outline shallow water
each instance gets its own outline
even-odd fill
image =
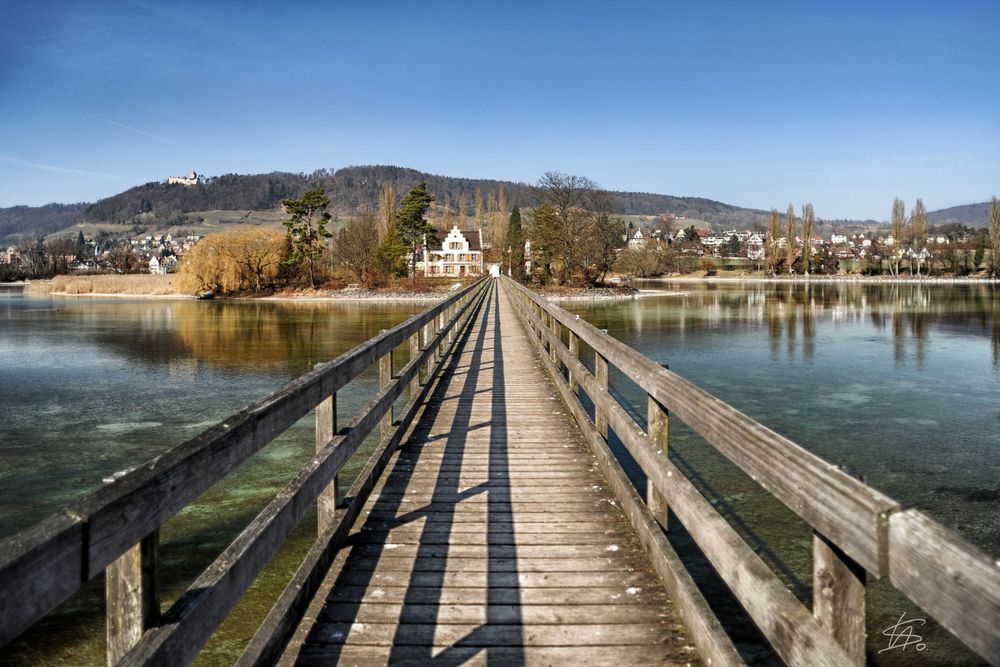
[[[885,286],[850,284],[672,284],[652,281],[641,286],[672,294],[612,303],[571,302],[561,305],[830,462],[852,466],[872,485],[907,506],[920,509],[994,557],[1000,554],[1000,293],[994,286]],[[811,597],[811,546],[809,528],[677,420],[671,420],[671,456],[802,600]],[[924,632],[929,649],[918,656],[897,651],[878,653],[887,646],[881,632],[905,611],[908,617],[927,617],[885,583],[869,580],[869,660],[875,664],[978,664],[982,662],[936,625]],[[611,389],[644,420],[645,398],[635,385],[612,372]]]

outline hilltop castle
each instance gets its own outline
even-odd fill
[[[170,184],[178,184],[188,186],[193,186],[198,184],[199,180],[198,174],[193,170],[187,177],[181,176],[168,176],[167,183]]]

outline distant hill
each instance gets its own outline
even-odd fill
[[[385,183],[392,183],[398,195],[404,194],[423,180],[441,205],[447,201],[454,210],[462,197],[471,215],[477,188],[484,196],[504,185],[509,204],[529,205],[533,204],[530,186],[524,183],[486,179],[472,179],[441,176],[395,166],[376,165],[372,166],[353,166],[333,171],[321,170],[308,174],[280,172],[248,175],[229,174],[208,178],[194,186],[149,182],[91,204],[52,204],[41,207],[19,206],[0,210],[0,245],[49,234],[77,223],[121,225],[128,228],[136,225],[152,230],[198,222],[202,211],[275,211],[283,198],[300,197],[308,188],[323,187],[331,199],[333,211],[342,216],[352,216],[362,212],[376,210],[379,191]],[[634,192],[613,192],[617,213],[623,215],[655,215],[671,213],[679,217],[705,220],[717,229],[766,226],[767,213],[702,198]],[[937,224],[952,222],[981,226],[988,225],[988,203],[950,208],[930,213],[931,221]],[[837,224],[866,224],[856,221],[837,221]]]
[[[60,230],[77,222],[89,205],[85,203],[76,204],[50,204],[38,207],[18,206],[0,209],[0,240],[4,244],[15,243],[22,238],[36,238]]]
[[[982,228],[989,227],[991,202],[983,202],[975,204],[961,205],[930,212],[929,219],[932,224],[939,225],[953,223],[957,223],[973,227]]]

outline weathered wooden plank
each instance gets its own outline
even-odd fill
[[[594,646],[580,647],[527,646],[521,647],[499,646],[482,647],[460,645],[436,654],[468,667],[491,665],[562,665],[581,664],[590,667],[619,667],[623,665],[690,665],[693,661],[690,651],[661,645],[643,646]],[[435,658],[428,647],[401,646],[356,646],[346,645],[338,647],[337,652],[340,664],[361,665],[391,664],[397,667],[424,667]],[[328,647],[305,646],[296,664],[306,667],[326,667],[330,665]]]
[[[616,586],[604,587],[591,586],[580,589],[566,588],[530,588],[446,587],[441,589],[400,586],[386,586],[376,587],[339,585],[332,588],[327,598],[331,603],[346,602],[381,604],[423,604],[462,605],[483,604],[488,598],[493,604],[514,605],[554,605],[562,607],[589,608],[593,610],[590,620],[600,619],[599,611],[610,605],[620,608],[627,608],[634,605],[667,605],[667,598],[661,586],[645,588]]]
[[[107,665],[114,666],[138,643],[143,633],[155,624],[160,615],[159,584],[159,531],[155,531],[111,564],[106,569],[106,646]]]
[[[669,417],[668,412],[653,396],[647,396],[647,435],[651,443],[660,449],[664,456],[668,456],[669,446]],[[663,496],[658,492],[653,484],[647,484],[647,504],[652,515],[665,530],[668,526],[668,520],[669,508]]]
[[[620,586],[623,591],[633,587],[639,588],[661,586],[659,579],[647,572],[593,572],[579,573],[557,572],[500,572],[492,574],[485,572],[442,572],[363,571],[352,568],[343,572],[339,583],[347,585],[400,586],[441,589],[453,587],[494,588],[575,588]]]
[[[991,664],[1000,664],[1000,563],[916,510],[909,510],[890,517],[890,580],[894,586],[934,617],[947,629]]]
[[[337,411],[336,394],[332,394],[321,401],[315,408],[315,439],[316,451],[321,451],[335,436],[337,432]],[[324,533],[330,525],[336,512],[339,492],[339,476],[335,475],[331,484],[321,492],[317,502],[318,534]]]
[[[353,602],[329,603],[317,619],[318,623],[383,623],[506,624],[543,625],[550,624],[569,624],[586,625],[659,623],[673,620],[663,604],[647,605],[617,605],[613,604],[593,605],[553,604],[486,604],[487,596],[475,603],[465,604],[412,603],[369,603],[358,606]]]
[[[533,573],[550,573],[629,572],[635,569],[635,559],[618,557],[544,558],[523,557],[519,555],[515,558],[397,558],[392,550],[387,550],[384,555],[367,557],[352,556],[345,565],[353,570],[386,572],[391,571],[414,572],[414,573],[455,571],[465,573],[487,572],[493,574],[510,572]]]
[[[616,367],[749,475],[764,488],[875,575],[885,574],[888,515],[900,508],[897,503],[752,419],[584,321],[512,282],[504,281],[504,285],[532,303],[536,304],[572,330],[600,356]]]
[[[866,575],[864,569],[816,532],[813,536],[813,615],[844,649],[850,657],[853,665],[865,665],[866,631],[865,585]]]
[[[379,388],[384,391],[392,383],[394,358],[394,351],[390,349],[387,353],[380,358],[378,363],[379,375]],[[391,405],[388,410],[381,419],[380,426],[380,436],[384,438],[388,437],[393,428],[393,409]]]
[[[385,646],[426,646],[429,639],[434,647],[447,647],[461,642],[465,646],[509,646],[523,641],[525,645],[578,647],[591,646],[665,645],[675,640],[672,626],[663,622],[639,624],[536,625],[530,626],[457,624],[383,624],[317,623],[310,635],[309,644],[355,644]]]
[[[479,531],[436,531],[403,527],[390,531],[362,530],[351,536],[350,544],[380,544],[385,542],[427,545],[518,545],[518,553],[526,553],[520,547],[530,548],[539,546],[554,545],[569,547],[595,546],[604,549],[614,544],[622,548],[640,548],[639,542],[615,529],[591,532],[560,533],[498,532],[485,528]]]
[[[60,514],[51,517],[0,544],[0,647],[7,644],[76,591],[84,579],[84,529],[80,519]]]

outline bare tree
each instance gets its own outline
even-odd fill
[[[900,262],[904,252],[904,247],[903,238],[905,231],[905,223],[906,219],[905,204],[898,196],[893,202],[891,222],[891,233],[893,240],[892,260],[890,262],[890,267],[891,273],[895,276],[899,276]]]
[[[379,267],[379,222],[372,215],[364,215],[349,223],[336,237],[334,244],[334,254],[337,264],[351,271],[359,282],[370,284],[376,279]]]
[[[129,245],[118,245],[108,253],[107,260],[111,267],[116,273],[125,274],[139,273],[145,270],[148,266],[148,262]]]

